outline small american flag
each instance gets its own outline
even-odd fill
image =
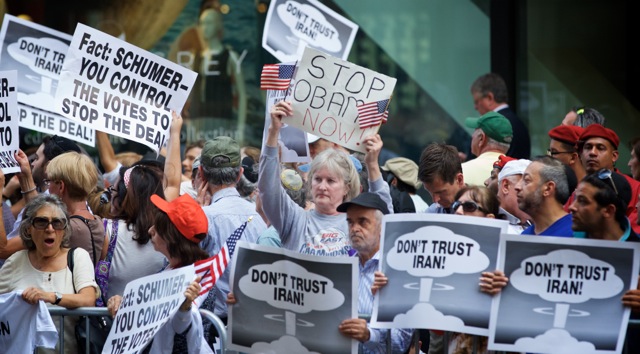
[[[196,276],[202,276],[200,283],[202,287],[199,295],[202,295],[210,290],[218,279],[222,276],[235,250],[236,244],[250,220],[245,222],[230,235],[218,254],[207,259],[195,262],[194,264]]]
[[[388,112],[386,109],[389,102],[387,98],[386,100],[376,101],[359,105],[357,108],[359,116],[358,119],[359,125],[361,129],[378,125],[382,123],[386,123],[388,116]]]
[[[295,65],[277,64],[265,64],[262,69],[260,87],[263,90],[286,90],[288,89],[295,70]]]

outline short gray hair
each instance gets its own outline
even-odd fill
[[[360,177],[351,159],[347,153],[337,149],[329,148],[318,154],[312,161],[307,180],[307,187],[308,191],[311,191],[311,185],[314,175],[319,169],[326,168],[330,171],[339,175],[343,180],[348,190],[346,195],[343,199],[343,202],[351,200],[360,194]]]
[[[555,199],[561,204],[565,204],[570,195],[568,180],[566,174],[564,165],[558,160],[552,157],[546,156],[541,156],[533,160],[534,162],[538,162],[543,165],[539,172],[542,184],[552,180],[555,184]]]
[[[70,247],[70,240],[71,230],[69,222],[69,216],[65,205],[58,196],[47,194],[40,194],[29,202],[25,207],[22,221],[19,228],[20,236],[24,246],[29,250],[35,250],[36,248],[31,236],[30,228],[34,219],[41,208],[48,206],[55,208],[61,213],[66,223],[61,247]]]
[[[205,164],[201,164],[202,169],[203,173],[203,179],[207,181],[210,184],[215,186],[230,185],[236,185],[239,176],[241,172],[241,166],[235,167],[212,167]],[[219,164],[215,160],[219,158],[227,159],[224,157],[217,156],[212,159],[212,165],[215,166]]]

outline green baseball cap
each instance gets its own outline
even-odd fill
[[[219,136],[206,142],[201,153],[200,162],[202,166],[220,168],[227,167],[238,167],[241,165],[240,156],[240,147],[236,141],[229,137],[225,136]],[[214,164],[213,159],[216,157],[226,157],[228,161]]]
[[[508,119],[502,115],[494,111],[490,111],[477,118],[466,118],[465,125],[470,128],[476,129],[480,129],[489,137],[501,143],[505,143],[509,144],[512,142],[513,134],[512,126]]]

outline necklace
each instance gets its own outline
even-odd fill
[[[56,254],[50,257],[46,257],[45,259],[38,259],[37,255],[35,253],[32,255],[33,259],[31,263],[32,263],[33,267],[38,270],[42,270],[42,268],[44,268],[47,263],[47,258],[51,261],[53,261],[57,258],[61,251],[61,249],[59,249],[56,253]],[[49,275],[50,279],[51,275]]]

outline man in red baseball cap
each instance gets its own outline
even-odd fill
[[[594,173],[602,169],[607,169],[619,173],[615,167],[615,163],[619,158],[618,149],[620,140],[617,134],[612,130],[598,124],[591,124],[584,130],[580,136],[578,144],[578,151],[581,157],[583,165],[587,174]],[[638,225],[638,213],[635,206],[638,201],[638,193],[640,193],[640,182],[622,173],[631,187],[632,191],[631,199],[627,207],[626,215],[630,219],[633,229],[636,233],[640,232],[640,225]]]

